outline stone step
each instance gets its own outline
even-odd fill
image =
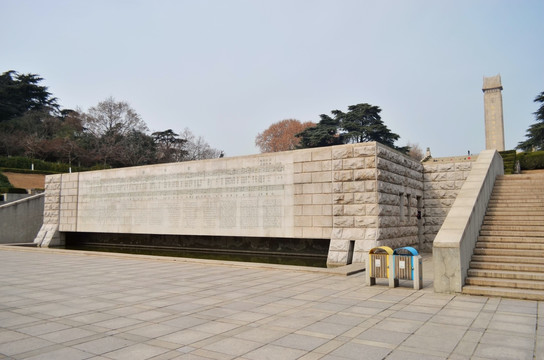
[[[503,177],[504,176],[498,176],[496,180],[496,184],[507,183],[518,183],[535,182],[537,183],[544,180],[544,178],[542,174],[520,175],[516,174],[515,176],[507,175]]]
[[[475,269],[501,270],[506,271],[536,272],[540,272],[544,273],[544,265],[536,264],[524,264],[506,263],[502,263],[484,262],[470,261],[470,268]]]
[[[529,243],[527,242],[523,243],[501,242],[476,242],[476,248],[504,249],[509,250],[507,249],[528,250],[540,250],[544,251],[544,242],[540,243]]]
[[[481,230],[498,231],[514,231],[520,234],[527,232],[531,233],[532,232],[540,232],[543,237],[544,235],[544,225],[540,224],[541,225],[524,225],[518,226],[520,225],[502,224],[495,224],[491,225],[485,224],[481,226]]]
[[[490,205],[499,204],[528,205],[535,206],[540,206],[544,203],[544,199],[529,195],[521,197],[517,195],[511,194],[513,195],[505,195],[497,196],[497,195],[490,197],[489,202]]]
[[[522,226],[544,226],[542,220],[526,220],[516,219],[514,220],[505,218],[500,220],[486,219],[485,217],[484,220],[483,225],[490,226],[517,226],[515,225]]]
[[[472,257],[472,261],[479,262],[486,262],[509,263],[517,263],[540,264],[544,264],[544,257],[535,257],[535,254],[530,253],[527,255],[519,255],[513,256],[513,254],[502,254],[497,254],[493,255],[489,254],[474,254]]]
[[[494,187],[492,193],[491,191],[491,196],[494,197],[502,195],[508,196],[515,195],[523,196],[534,195],[538,198],[543,196],[542,191],[544,190],[544,186],[539,187],[531,186],[526,186],[514,185],[507,187],[506,186],[500,187]]]
[[[521,186],[525,185],[532,186],[542,186],[544,181],[544,177],[534,177],[536,178],[517,179],[517,181],[512,181],[512,179],[504,180],[506,179],[497,179],[495,182],[495,187],[508,186],[518,185]]]
[[[481,236],[492,236],[513,237],[519,236],[526,237],[542,237],[543,233],[538,231],[534,232],[535,231],[527,231],[522,233],[524,234],[520,234],[520,232],[516,231],[505,231],[485,230],[481,230],[480,233]]]
[[[478,238],[478,242],[502,242],[513,243],[511,242],[518,243],[544,243],[544,236],[540,238],[538,237],[527,237],[519,236],[514,238],[512,237],[490,236],[479,236]]]
[[[539,301],[544,300],[544,291],[538,290],[532,290],[526,289],[522,291],[518,289],[497,287],[480,286],[472,285],[467,286],[463,287],[462,293],[472,295],[489,296],[502,297],[519,299],[530,300],[535,300]]]
[[[510,288],[521,289],[544,290],[544,282],[527,280],[511,279],[488,278],[482,277],[470,277],[466,279],[466,285],[473,285],[484,286],[497,287]]]
[[[476,255],[504,256],[508,255],[516,257],[540,257],[540,256],[544,257],[544,250],[530,250],[512,249],[492,248],[476,247],[473,253]]]
[[[544,281],[544,273],[530,272],[506,271],[497,270],[479,269],[468,269],[468,277],[482,277],[491,278],[514,279],[523,280]]]
[[[519,207],[523,209],[529,208],[540,209],[544,209],[544,200],[536,202],[531,200],[535,199],[516,200],[516,201],[501,199],[499,200],[490,200],[488,204],[488,208],[511,208],[515,207],[515,208]]]
[[[537,209],[533,209],[529,208],[525,209],[515,208],[508,208],[498,209],[488,208],[486,214],[487,215],[503,215],[501,216],[507,215],[520,216],[524,215],[531,216],[540,216],[544,214],[541,210]]]
[[[542,195],[541,190],[544,189],[544,184],[537,185],[533,184],[529,184],[525,186],[521,184],[513,184],[511,185],[495,186],[492,191],[492,195],[503,193],[508,194],[512,193],[523,194],[523,193],[528,194]]]
[[[521,215],[517,214],[519,215],[487,215],[484,217],[484,221],[488,220],[505,221],[542,221],[544,224],[544,215],[533,215],[529,216],[525,215]]]

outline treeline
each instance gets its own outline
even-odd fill
[[[78,109],[61,109],[57,99],[40,83],[44,80],[36,74],[21,74],[15,71],[7,71],[0,75],[0,156],[16,157],[21,156],[44,161],[64,163],[80,167],[95,168],[121,167],[214,158],[224,156],[221,151],[212,147],[201,137],[197,137],[187,128],[178,133],[170,129],[151,133],[141,116],[126,102],[116,100],[110,97],[85,111]]]

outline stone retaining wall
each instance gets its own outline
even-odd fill
[[[473,163],[477,160],[477,156],[459,157],[440,159],[431,159],[430,161],[423,163],[424,171],[423,175],[424,181],[424,210],[423,214],[424,230],[423,241],[421,245],[421,250],[428,251],[432,250],[432,244],[459,192],[471,171]]]
[[[50,176],[46,177],[45,222],[35,241],[40,246],[62,245],[62,232],[260,237],[330,240],[328,266],[365,262],[369,249],[383,245],[392,247],[430,245],[451,204],[470,169],[470,162],[422,164],[379,143],[372,142],[241,157],[165,164]],[[424,218],[418,221],[418,210]]]
[[[31,243],[40,229],[44,212],[44,194],[38,194],[4,204],[0,205],[0,244],[17,243]]]

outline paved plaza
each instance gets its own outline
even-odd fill
[[[364,271],[347,277],[328,270],[180,259],[3,246],[0,252],[0,359],[129,359],[246,359],[251,360],[274,359],[537,359],[544,358],[542,320],[543,304],[539,302],[468,296],[436,294],[432,290],[431,260],[428,255],[424,261],[424,290],[412,290],[409,283],[394,289],[383,286],[365,286]]]

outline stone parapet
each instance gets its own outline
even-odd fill
[[[60,246],[61,244],[61,237],[59,231],[61,200],[62,175],[48,175],[45,179],[45,189],[44,210],[43,223],[34,241],[39,247]]]
[[[434,282],[435,291],[448,293],[461,292],[468,270],[469,265],[484,217],[488,202],[491,196],[496,177],[504,173],[503,162],[498,152],[494,150],[485,150],[480,155],[477,162],[473,165],[471,173],[466,180],[439,231],[433,244]]]

